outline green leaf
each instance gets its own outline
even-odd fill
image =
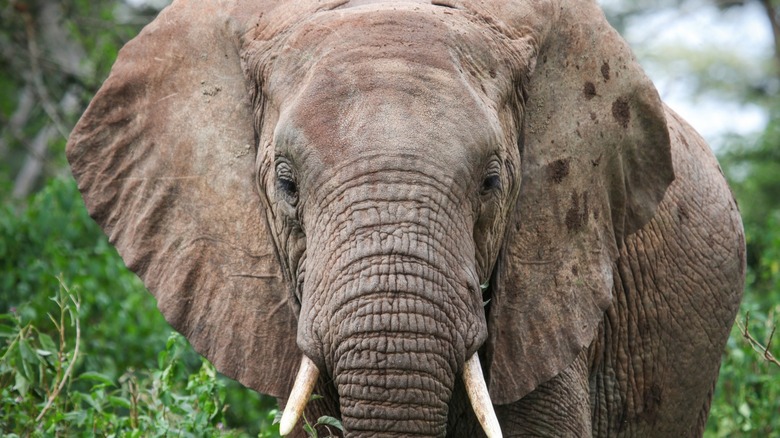
[[[333,417],[329,416],[322,416],[318,419],[317,424],[320,425],[325,425],[334,427],[342,431],[344,431],[342,423],[337,419]]]
[[[318,438],[318,434],[314,428],[310,425],[307,423],[303,425],[304,432],[305,431],[309,438]]]
[[[85,395],[83,399],[93,408],[98,412],[103,412],[102,405],[99,399],[102,398],[98,390],[98,393]]]
[[[272,424],[275,425],[279,423],[280,422],[283,415],[283,411],[281,410],[276,410],[276,412],[274,415],[273,421]]]
[[[77,426],[82,426],[85,422],[87,418],[88,412],[84,410],[75,410],[77,411],[68,412],[64,414],[63,418],[69,422],[74,424]]]
[[[114,386],[114,381],[104,374],[92,371],[88,371],[83,373],[78,376],[78,380],[82,380],[95,381],[105,384],[105,385]]]
[[[38,339],[42,347],[47,351],[57,351],[58,349],[56,345],[52,339],[48,334],[44,333],[40,333]]]
[[[119,407],[127,409],[131,409],[131,402],[127,399],[122,397],[114,396],[109,396],[108,399],[110,404],[115,407]]]
[[[19,343],[19,347],[21,355],[22,361],[29,363],[38,363],[39,361],[37,356],[34,351],[30,346],[28,341],[26,339],[22,339]]]
[[[18,331],[19,330],[15,327],[4,325],[0,325],[0,337],[13,337],[17,335]]]
[[[15,384],[13,388],[15,390],[23,397],[26,397],[30,386],[29,380],[24,377],[21,373],[15,373]]]

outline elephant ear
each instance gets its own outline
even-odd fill
[[[626,44],[607,22],[595,2],[574,2],[562,8],[552,5],[538,31],[524,40],[536,41],[536,64],[528,79],[523,131],[521,135],[522,181],[516,205],[509,222],[504,246],[494,271],[488,354],[492,360],[489,374],[491,399],[498,404],[512,403],[564,370],[593,339],[613,294],[613,264],[625,236],[636,231],[652,218],[673,176],[669,139],[663,107],[656,91],[642,71]],[[502,17],[510,28],[533,29],[526,6],[520,15]]]
[[[287,397],[300,356],[295,340],[296,318],[287,303],[287,290],[266,221],[265,208],[257,191],[254,175],[256,151],[249,86],[242,71],[239,49],[247,27],[254,26],[266,2],[245,2],[239,6],[229,1],[177,1],[122,49],[110,75],[75,128],[67,146],[67,156],[91,217],[102,227],[130,269],[137,273],[158,301],[158,306],[170,324],[188,338],[194,348],[213,362],[219,371],[258,391],[280,397]]]

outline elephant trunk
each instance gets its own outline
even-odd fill
[[[385,436],[422,436],[439,437],[445,435],[448,411],[447,402],[450,392],[446,385],[426,373],[418,371],[409,371],[399,368],[383,368],[381,369],[355,369],[337,374],[336,381],[340,396],[342,420],[348,436],[363,436],[374,434]]]
[[[338,391],[343,425],[348,435],[417,436],[443,436],[446,432],[448,405],[455,381],[467,360],[485,340],[487,332],[472,234],[474,218],[446,207],[458,196],[442,189],[459,186],[431,180],[426,184],[420,183],[422,176],[403,173],[387,175],[388,184],[371,172],[372,180],[359,184],[352,182],[338,193],[341,202],[324,203],[319,216],[306,218],[307,252],[326,257],[307,257],[302,291],[298,345],[333,381]]]
[[[343,335],[334,353],[334,378],[340,397],[342,419],[347,433],[362,436],[373,433],[389,436],[443,436],[446,431],[448,404],[455,378],[458,354],[450,333],[444,329],[445,325],[429,314],[402,311],[407,306],[420,307],[409,298],[393,301],[390,297],[398,292],[388,292],[362,302],[356,312],[362,314],[343,321],[340,328]],[[435,313],[436,305],[425,302],[425,307]]]

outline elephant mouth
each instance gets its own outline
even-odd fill
[[[464,364],[462,376],[467,393],[473,409],[485,433],[488,438],[501,438],[502,434],[488,391],[484,378],[478,355],[476,351]],[[289,435],[297,423],[311,396],[314,387],[319,377],[319,370],[312,360],[304,355],[292,390],[280,422],[280,432],[282,436]]]

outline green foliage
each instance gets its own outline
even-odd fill
[[[767,128],[757,140],[734,137],[725,153],[720,158],[741,208],[746,234],[748,268],[745,294],[738,317],[727,346],[707,428],[707,435],[715,437],[746,436],[769,436],[780,427],[780,366],[765,358],[766,353],[780,356],[780,335],[771,336],[780,321],[780,199],[777,195],[780,191],[780,107],[776,107]],[[752,345],[747,335],[763,346]]]
[[[323,438],[336,437],[340,436],[335,433],[336,430],[343,432],[343,426],[339,420],[330,416],[322,416],[312,425],[304,415],[304,423],[303,428],[304,430],[310,438],[317,438],[321,437]],[[317,430],[324,429],[327,435],[322,435]]]
[[[8,307],[0,310],[7,312],[13,309],[26,321],[45,321],[51,292],[59,287],[56,276],[60,274],[65,282],[83,292],[82,315],[87,323],[84,328],[85,349],[91,353],[86,359],[88,368],[99,369],[112,378],[118,377],[126,367],[148,368],[156,364],[147,352],[150,346],[162,347],[170,330],[138,278],[126,269],[121,259],[86,212],[73,181],[54,180],[32,199],[27,208],[17,215],[10,206],[0,206],[0,305]]]
[[[204,359],[197,371],[191,372],[182,360],[190,347],[179,334],[171,334],[158,358],[158,367],[148,371],[127,371],[117,380],[100,372],[92,371],[75,372],[81,342],[79,300],[62,283],[59,294],[53,300],[58,308],[58,316],[50,315],[51,323],[58,334],[58,341],[16,313],[0,314],[0,336],[6,340],[0,348],[0,406],[5,413],[14,413],[0,418],[0,426],[7,436],[174,436],[241,436],[240,431],[224,431],[223,420],[227,409],[224,383],[218,379],[213,365]]]
[[[325,438],[336,437],[340,436],[335,431],[344,431],[341,421],[331,416],[321,416],[315,423],[311,423],[303,412],[302,417],[303,423],[302,428],[308,437],[313,438]],[[276,425],[281,421],[282,413],[277,411],[272,424]],[[322,399],[323,397],[317,394],[312,394],[309,399],[310,402]],[[327,435],[321,435],[321,433],[325,433]]]
[[[777,415],[780,410],[780,368],[763,358],[763,351],[755,351],[743,338],[743,333],[739,327],[735,326],[728,342],[710,414],[706,435],[715,437],[750,436],[771,436],[774,431],[780,430],[780,419]],[[775,324],[770,317],[780,311],[780,305],[776,305],[768,318],[762,315],[751,323],[749,329],[752,336],[762,340],[767,340]]]
[[[51,410],[69,414],[67,418],[45,416],[51,421],[84,432],[88,423],[101,433],[113,428],[144,431],[153,434],[166,424],[173,428],[194,431],[222,423],[224,428],[239,428],[252,436],[265,429],[274,430],[267,414],[277,403],[221,376],[214,380],[214,368],[197,355],[181,337],[168,338],[172,329],[162,318],[152,298],[135,275],[131,273],[98,227],[88,216],[72,180],[53,180],[29,201],[28,207],[18,213],[8,205],[0,207],[0,333],[3,350],[0,383],[3,400],[0,411],[17,423],[0,424],[1,431],[47,430],[34,421],[57,373],[72,362],[75,332],[64,337],[62,317],[51,321],[52,297],[64,283],[80,296],[77,319],[73,302],[66,306],[59,294],[56,302],[68,312],[68,325],[80,321],[79,354],[67,384],[56,400],[62,401]],[[123,400],[129,400],[134,414]]]

